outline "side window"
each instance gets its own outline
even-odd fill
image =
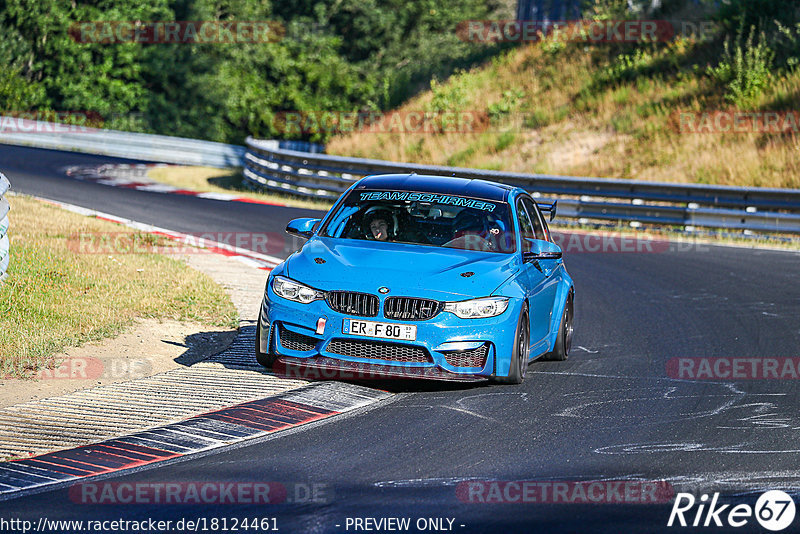
[[[533,225],[530,218],[521,201],[517,201],[516,205],[517,217],[519,221],[522,238],[523,251],[525,252],[529,251],[529,246],[525,239],[525,238],[534,239],[536,238]]]
[[[535,239],[544,240],[549,240],[542,221],[540,212],[537,206],[528,198],[523,198],[522,202],[529,214],[533,224]]]

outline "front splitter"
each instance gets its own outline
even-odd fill
[[[273,371],[276,375],[286,378],[293,378],[307,380],[372,380],[395,379],[419,379],[458,382],[479,382],[488,380],[486,376],[458,374],[433,367],[401,367],[382,364],[376,364],[353,362],[320,356],[309,358],[296,358],[285,356],[280,356],[273,366]]]

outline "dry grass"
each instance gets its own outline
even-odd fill
[[[686,65],[713,63],[713,57],[698,43],[683,39],[633,58],[639,71],[603,81],[604,74],[614,72],[610,53],[601,49],[570,45],[563,49],[546,42],[515,49],[480,68],[452,77],[448,82],[407,102],[400,111],[429,110],[435,97],[448,103],[452,110],[488,114],[501,108],[487,132],[436,134],[412,133],[356,133],[335,137],[328,145],[328,153],[400,161],[526,172],[660,181],[800,188],[800,141],[796,136],[750,133],[680,133],[675,119],[679,111],[728,110],[719,89],[703,72],[704,68]],[[800,105],[800,70],[791,75],[775,79],[756,104],[756,109],[794,110]]]
[[[74,238],[83,235],[121,235],[150,244],[159,244],[150,236],[110,223],[74,214],[23,196],[10,196],[12,211],[9,233],[12,244],[9,277],[0,287],[0,376],[28,377],[37,370],[55,365],[52,355],[66,348],[118,334],[139,318],[157,318],[192,321],[213,326],[236,327],[237,314],[227,294],[207,276],[190,268],[184,262],[160,254],[148,253],[137,254],[117,253],[103,249],[104,253],[82,253]]]
[[[333,203],[322,201],[307,200],[275,193],[257,191],[251,188],[238,170],[234,170],[194,166],[168,166],[166,167],[157,167],[149,171],[148,176],[155,181],[193,191],[234,194],[239,196],[276,204],[327,211]]]

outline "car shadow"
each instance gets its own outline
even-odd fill
[[[214,362],[228,368],[242,370],[243,366],[252,367],[253,371],[293,380],[304,380],[310,382],[337,381],[385,391],[392,393],[405,393],[451,391],[467,391],[485,387],[493,383],[487,380],[474,381],[470,382],[409,378],[379,377],[355,377],[344,375],[314,371],[305,372],[302,368],[286,368],[277,371],[264,368],[257,364],[254,353],[255,335],[255,320],[250,324],[243,324],[233,342],[217,351],[215,355],[197,358],[198,352],[191,348],[176,361],[188,365],[202,361]],[[186,346],[201,345],[214,338],[221,339],[220,332],[204,332],[187,338]]]
[[[181,355],[173,359],[174,362],[183,366],[190,366],[202,361],[208,360],[230,349],[241,335],[241,331],[220,329],[199,332],[185,337],[183,344],[166,340],[162,340],[162,342],[184,347],[187,349]]]
[[[471,382],[462,382],[428,379],[377,379],[373,380],[359,380],[347,381],[356,384],[393,393],[419,393],[453,391],[469,391],[482,388],[493,385],[491,381],[486,380]]]

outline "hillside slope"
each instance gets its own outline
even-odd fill
[[[800,104],[800,75],[792,58],[761,46],[759,39],[736,39],[718,35],[711,39],[680,37],[669,42],[638,45],[586,45],[549,39],[515,48],[470,71],[457,73],[441,84],[432,83],[431,90],[405,103],[396,112],[404,116],[415,111],[460,112],[478,118],[476,127],[441,133],[401,131],[378,133],[374,130],[341,133],[329,141],[328,152],[335,154],[404,161],[535,173],[639,179],[654,181],[686,182],[800,188],[800,126],[793,127]],[[780,117],[779,125],[742,126],[739,132],[724,132],[727,118],[733,120],[733,112],[760,112],[756,117]],[[798,31],[785,30],[789,44],[796,47]],[[759,64],[759,50],[769,56]],[[737,48],[744,53],[737,64]],[[721,72],[724,68],[742,71],[731,73]]]

